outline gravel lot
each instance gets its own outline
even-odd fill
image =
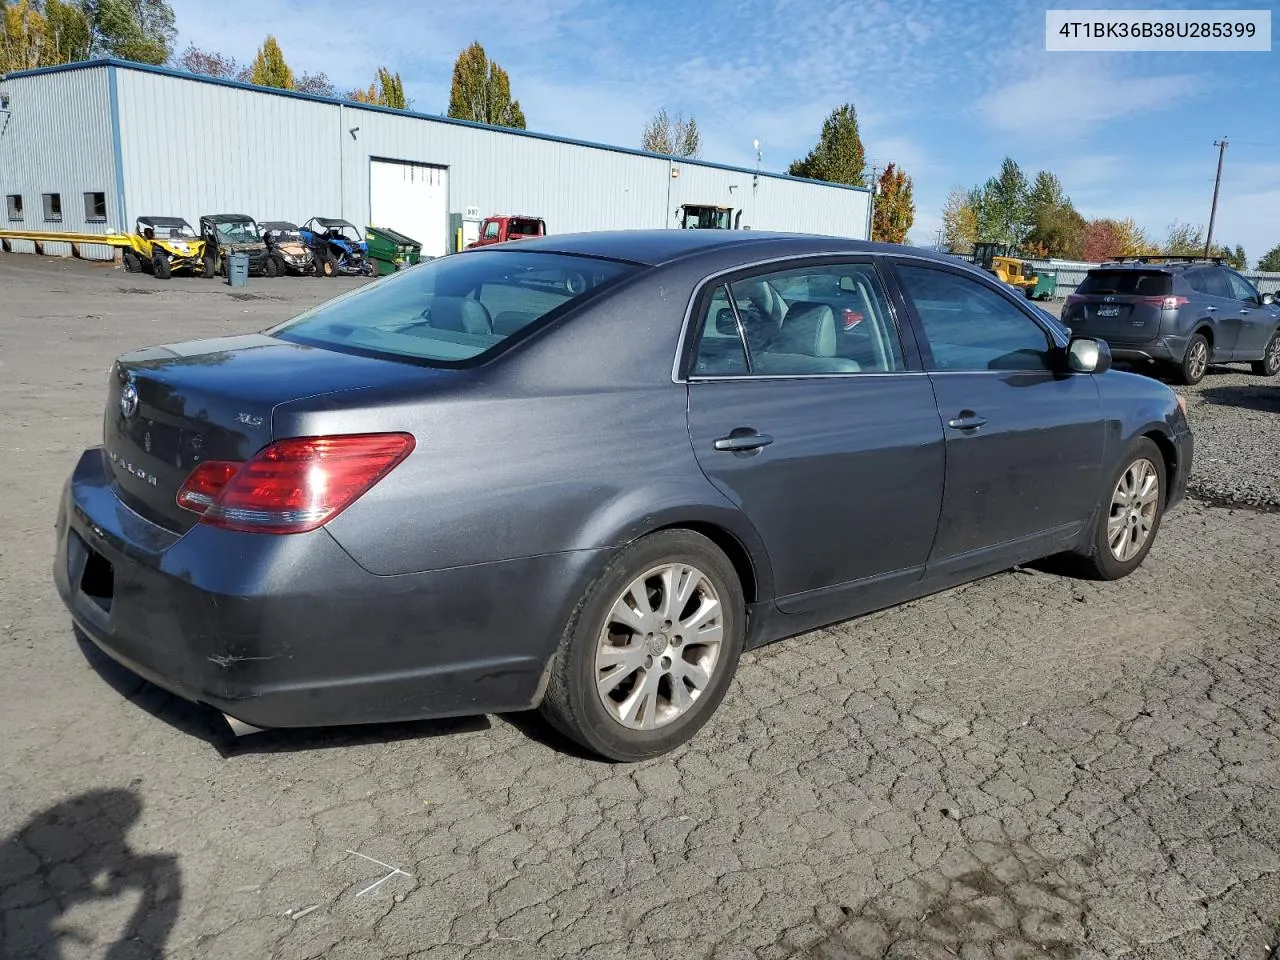
[[[80,449],[99,438],[106,374],[115,355],[145,344],[258,329],[359,281],[255,280],[242,292],[211,281],[131,276],[101,265],[0,255],[0,488],[6,492],[0,546],[0,957],[69,957],[772,958],[1259,958],[1280,956],[1280,515],[1239,505],[1280,506],[1280,384],[1217,369],[1187,396],[1198,445],[1194,500],[1169,515],[1147,565],[1122,584],[1087,584],[1036,571],[1016,571],[747,655],[721,711],[691,746],[633,768],[583,758],[530,716],[258,735],[232,746],[213,717],[134,679],[77,642],[51,584],[52,528],[58,492]]]

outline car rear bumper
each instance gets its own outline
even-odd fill
[[[1187,341],[1186,337],[1168,335],[1143,343],[1131,344],[1108,342],[1113,358],[1131,361],[1152,361],[1181,363],[1185,353]]]
[[[180,536],[139,517],[115,496],[98,447],[84,452],[65,488],[59,507],[54,577],[59,593],[79,628],[111,658],[160,687],[257,727],[293,727],[392,721],[528,709],[541,698],[545,670],[576,599],[599,559],[597,551],[580,551],[399,576],[376,576],[362,569],[324,529],[291,537],[236,533],[198,525]]]

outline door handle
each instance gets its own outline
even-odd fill
[[[714,440],[714,449],[718,451],[745,452],[757,450],[772,443],[773,439],[771,436],[754,432],[742,432],[735,430],[728,436]]]
[[[1207,305],[1205,308],[1206,312],[1217,312],[1218,308],[1212,305]]]
[[[987,419],[983,417],[968,411],[964,411],[960,417],[952,419],[948,421],[948,426],[953,429],[965,431],[974,430],[978,429],[987,423]]]

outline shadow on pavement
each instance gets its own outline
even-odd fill
[[[1232,386],[1210,387],[1203,390],[1201,394],[1206,401],[1217,405],[1230,406],[1273,413],[1280,413],[1280,380],[1259,378],[1259,386]]]
[[[183,733],[206,741],[224,757],[248,754],[282,753],[347,746],[432,738],[490,729],[488,717],[481,716],[382,724],[370,724],[313,728],[268,730],[237,738],[217,711],[210,707],[185,700],[162,689],[133,673],[107,656],[78,628],[74,628],[75,638],[87,662],[104,681],[128,701]]]
[[[88,791],[40,812],[0,845],[0,955],[9,960],[56,960],[63,955],[62,942],[75,942],[76,952],[112,960],[161,957],[176,920],[181,897],[181,876],[175,854],[137,854],[128,845],[126,836],[139,817],[143,805],[136,793],[125,788]],[[68,925],[66,913],[85,904],[109,909],[115,900],[121,912],[137,901],[119,937],[103,951],[91,932]],[[113,920],[109,929],[121,929]]]

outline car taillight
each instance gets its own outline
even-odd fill
[[[1143,297],[1140,302],[1158,307],[1165,310],[1170,310],[1175,309],[1190,302],[1188,298],[1180,296],[1155,296],[1151,297]]]
[[[290,438],[272,443],[246,462],[208,461],[195,469],[177,493],[177,505],[200,514],[202,523],[238,531],[282,534],[307,532],[322,526],[374,486],[414,449],[414,437],[403,433]]]
[[[1085,296],[1076,294],[1071,294],[1066,297],[1064,306],[1068,307],[1074,305],[1082,303],[1086,300]]]

